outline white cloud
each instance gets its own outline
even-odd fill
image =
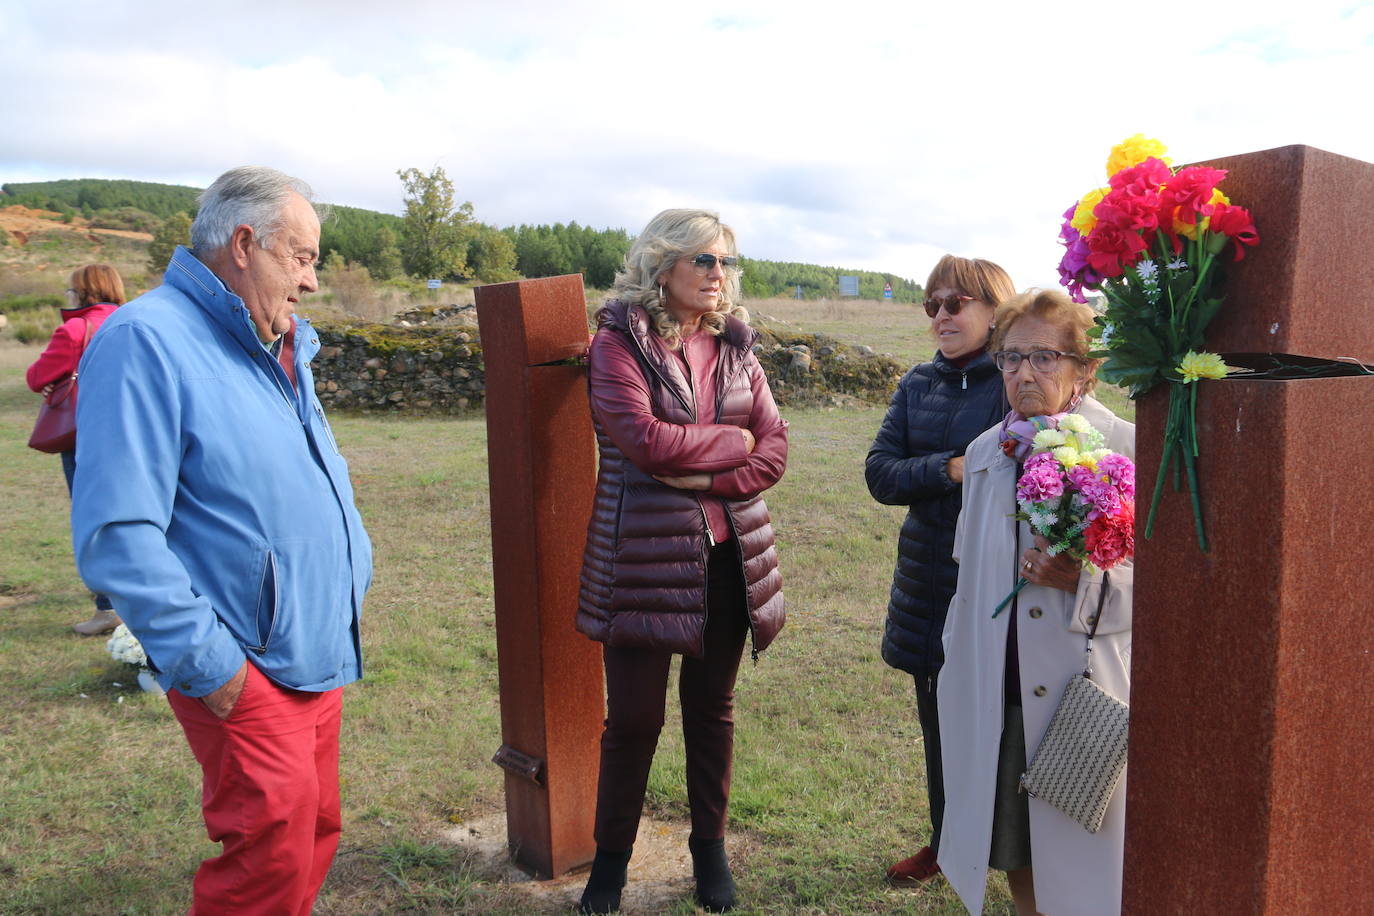
[[[328,200],[395,212],[400,206],[399,168],[442,166],[485,222],[571,222],[638,229],[664,205],[710,205],[738,228],[745,252],[763,257],[888,270],[919,279],[945,250],[998,259],[1022,285],[1053,283],[1059,213],[1098,182],[1109,145],[1136,131],[1161,137],[1181,162],[1299,142],[1374,161],[1374,131],[1351,100],[1368,83],[1374,58],[1374,11],[1362,5],[1317,1],[1283,9],[1229,1],[1165,9],[1094,3],[1000,4],[705,2],[689,7],[628,2],[439,2],[241,2],[234,13],[186,13],[181,3],[77,3],[0,9],[7,54],[0,61],[0,82],[25,88],[0,96],[0,181],[87,176],[141,178],[204,185],[227,166],[260,161],[303,176]]]

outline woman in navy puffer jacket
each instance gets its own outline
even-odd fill
[[[952,558],[956,522],[961,506],[964,450],[975,437],[1001,420],[1007,409],[1001,376],[985,349],[997,305],[1016,292],[1006,271],[990,261],[945,255],[927,278],[925,307],[939,348],[931,362],[914,366],[900,382],[867,459],[864,473],[872,497],[884,504],[909,506],[900,534],[897,560],[882,645],[883,660],[915,678],[918,717],[923,734],[932,832],[930,844],[886,871],[893,884],[915,884],[938,874],[936,859],[944,801],[936,694],[938,673],[943,661],[942,636],[947,610],[957,584],[957,566]]]

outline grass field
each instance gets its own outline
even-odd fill
[[[878,648],[901,511],[872,503],[863,484],[861,463],[883,414],[877,408],[794,411],[788,475],[770,495],[788,603],[789,624],[757,666],[745,665],[739,682],[737,755],[730,835],[745,913],[955,913],[963,911],[943,879],[912,892],[887,889],[882,868],[921,846],[926,833],[922,756],[909,678],[883,665]],[[363,620],[367,678],[346,690],[342,766],[345,820],[344,843],[315,911],[322,914],[531,912],[531,904],[470,853],[443,840],[442,831],[501,811],[501,772],[488,761],[500,741],[488,517],[485,427],[483,417],[408,419],[339,415],[332,422],[353,471],[359,503],[376,546],[376,577]],[[0,722],[0,914],[161,914],[185,910],[196,864],[217,849],[205,839],[198,803],[199,771],[164,700],[137,692],[130,670],[109,660],[102,640],[77,638],[67,627],[91,609],[73,570],[65,493],[58,460],[24,447],[37,405],[21,376],[39,350],[0,340],[0,688],[6,702]],[[878,303],[817,304],[772,300],[752,310],[914,362],[930,353],[925,321],[912,307]],[[648,810],[657,818],[681,823],[686,815],[680,731],[666,727],[651,779]],[[995,880],[990,907],[1006,910],[1005,888]],[[691,900],[681,899],[665,911],[691,914]]]

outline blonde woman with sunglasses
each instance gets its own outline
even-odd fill
[[[880,503],[908,507],[898,542],[898,552],[882,645],[883,660],[914,678],[917,715],[923,735],[931,832],[930,842],[886,871],[890,884],[914,887],[940,872],[936,861],[944,803],[937,688],[943,657],[941,638],[948,607],[956,589],[958,568],[952,557],[956,523],[961,507],[964,451],[978,435],[998,422],[1007,410],[1000,373],[985,350],[992,328],[995,308],[1016,292],[1007,273],[991,261],[944,255],[929,274],[924,305],[937,349],[931,361],[914,366],[901,380],[866,461],[865,472],[870,494]]]
[[[608,712],[602,737],[595,825],[596,856],[579,907],[586,914],[618,910],[665,708],[672,656],[682,655],[679,682],[691,827],[689,839],[698,903],[712,913],[734,908],[737,894],[723,843],[733,763],[733,688],[747,638],[755,661],[784,625],[784,607],[773,532],[762,493],[780,480],[786,465],[787,431],[752,347],[757,338],[739,301],[739,264],[734,232],[708,210],[668,210],[658,214],[638,236],[616,278],[613,298],[600,312],[589,358],[590,399],[600,452],[597,488],[584,558],[577,628],[603,645]]]

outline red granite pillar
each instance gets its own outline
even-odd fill
[[[574,631],[582,553],[595,485],[595,446],[583,367],[560,363],[585,352],[589,339],[581,276],[575,275],[478,287],[476,296],[485,374],[493,561],[503,744],[494,760],[504,768],[509,845],[515,860],[541,877],[552,877],[589,862],[594,856],[593,826],[600,737],[604,716],[603,674],[600,647]]]
[[[1374,376],[1280,381],[1230,380],[1204,383],[1198,397],[1199,477],[1211,553],[1197,549],[1187,495],[1167,488],[1152,541],[1137,541],[1132,706],[1123,912],[1131,914],[1276,914],[1357,912],[1374,902],[1374,770],[1367,762],[1374,743],[1374,608],[1367,555],[1374,538]],[[1225,353],[1260,352],[1374,360],[1374,166],[1307,147],[1294,146],[1206,163],[1231,170],[1223,189],[1255,215],[1262,243],[1231,269],[1226,306],[1208,334],[1209,349]],[[1139,403],[1137,441],[1142,499],[1153,489],[1169,395],[1156,390]]]

